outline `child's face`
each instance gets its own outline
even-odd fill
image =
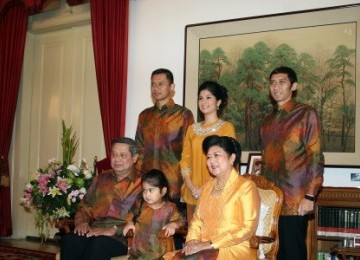
[[[162,198],[165,194],[166,192],[166,188],[163,188],[161,191],[159,187],[155,187],[146,182],[143,182],[142,185],[142,194],[144,199],[149,205],[153,207],[160,206],[162,202]]]

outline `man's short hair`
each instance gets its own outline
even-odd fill
[[[132,155],[133,156],[137,154],[138,153],[138,149],[136,143],[133,139],[126,137],[118,137],[120,138],[113,139],[111,142],[111,146],[112,148],[114,144],[120,143],[127,144],[129,145],[129,149]]]
[[[279,73],[286,74],[287,74],[288,77],[290,82],[291,82],[291,85],[296,82],[297,82],[297,76],[294,70],[290,68],[285,66],[282,66],[275,69],[270,73],[269,80],[271,80],[272,75],[277,74],[281,74]]]
[[[168,79],[169,83],[172,84],[174,83],[174,78],[172,72],[169,70],[164,68],[161,68],[154,70],[151,75],[152,78],[154,75],[161,74],[165,74],[167,79]]]

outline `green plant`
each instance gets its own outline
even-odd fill
[[[72,164],[72,161],[78,147],[78,141],[76,138],[76,134],[75,132],[72,136],[72,127],[66,127],[64,120],[62,120],[62,135],[61,142],[63,150],[63,163],[64,165],[68,165]]]
[[[54,159],[50,159],[46,168],[39,168],[37,172],[30,174],[29,181],[26,185],[23,196],[20,203],[27,211],[35,210],[35,220],[41,240],[46,240],[49,235],[49,227],[53,225],[58,219],[69,217],[73,217],[77,209],[78,204],[85,194],[92,181],[93,173],[88,168],[85,159],[82,159],[80,166],[78,168],[72,161],[78,146],[75,132],[72,136],[72,127],[67,128],[63,120],[62,124],[63,128],[62,138],[63,156],[63,163]]]

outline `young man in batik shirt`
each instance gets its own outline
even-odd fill
[[[270,93],[272,98],[276,103],[274,111],[265,118],[261,130],[262,155],[263,167],[262,172],[266,178],[273,182],[282,190],[284,197],[283,207],[279,221],[279,245],[278,260],[302,260],[307,259],[306,241],[307,223],[307,214],[314,210],[314,200],[323,181],[323,167],[324,159],[322,150],[320,121],[315,109],[307,105],[296,102],[294,94],[297,89],[297,74],[289,67],[279,67],[270,74]]]
[[[172,72],[167,69],[160,68],[152,72],[151,79],[151,94],[155,103],[154,106],[148,108],[142,111],[139,116],[135,140],[139,149],[139,158],[135,168],[145,173],[152,169],[159,169],[165,174],[169,182],[170,188],[170,197],[177,205],[182,212],[184,206],[179,204],[181,195],[180,190],[182,184],[182,180],[179,163],[183,146],[183,140],[188,126],[193,124],[194,120],[192,112],[188,109],[175,103],[172,97],[175,86]]]

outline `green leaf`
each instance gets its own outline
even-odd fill
[[[63,150],[63,165],[65,166],[69,165],[73,163],[73,158],[76,152],[78,146],[78,142],[75,131],[72,135],[72,126],[68,127],[67,128],[63,119],[62,121],[62,137],[61,141]]]

